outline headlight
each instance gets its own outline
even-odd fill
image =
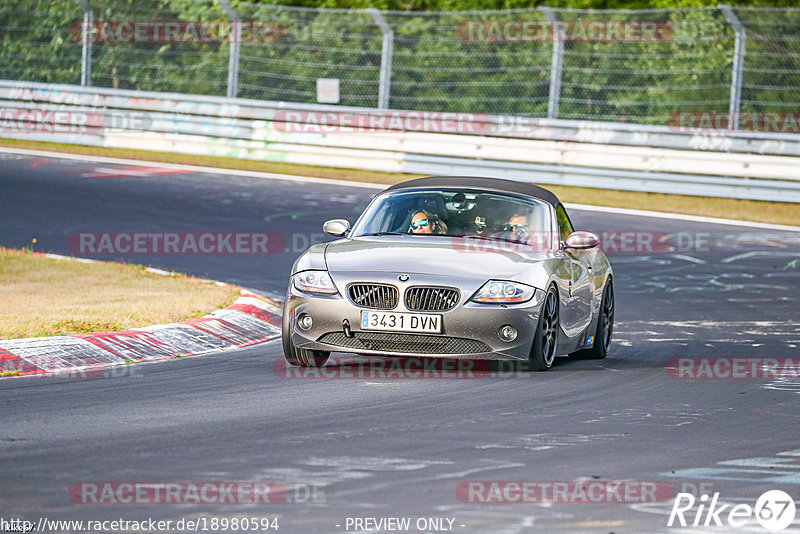
[[[520,303],[529,301],[533,298],[537,290],[530,286],[523,284],[514,282],[490,280],[473,296],[472,301],[480,303]]]
[[[292,277],[292,281],[295,288],[301,291],[309,293],[326,294],[335,294],[337,291],[328,272],[324,271],[305,271],[296,274]]]

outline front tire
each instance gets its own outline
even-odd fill
[[[540,314],[538,325],[528,363],[528,371],[546,371],[552,367],[557,353],[559,324],[559,303],[556,288],[551,286],[545,297]]]
[[[294,346],[289,335],[284,334],[283,339],[283,350],[285,359],[290,365],[302,367],[322,367],[329,358],[330,352],[317,350],[301,349]]]

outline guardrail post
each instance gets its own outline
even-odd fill
[[[717,6],[723,13],[735,32],[734,52],[730,95],[729,114],[730,112],[729,129],[734,130],[738,130],[739,117],[740,113],[743,70],[743,66],[745,51],[746,30],[733,9],[729,5],[721,4]]]
[[[76,2],[83,12],[82,39],[81,74],[81,86],[90,86],[91,72],[92,48],[93,13],[87,0],[76,0]]]
[[[237,12],[233,9],[228,0],[218,0],[220,6],[231,22],[231,37],[229,53],[228,82],[227,80],[227,97],[232,98],[236,98],[238,90],[238,77],[241,35],[241,19]]]
[[[558,117],[559,103],[561,84],[562,65],[564,45],[562,40],[558,38],[554,27],[552,32],[553,38],[553,46],[551,64],[550,83],[548,103],[548,111],[547,118],[554,119]],[[552,8],[544,6],[539,7],[546,20],[552,23],[556,22],[557,18]]]
[[[378,102],[378,109],[387,109],[389,105],[392,63],[393,49],[393,31],[380,12],[375,8],[369,8],[367,9],[376,24],[380,29],[383,35],[382,44]]]

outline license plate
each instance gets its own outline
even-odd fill
[[[361,311],[361,326],[362,330],[372,330],[406,332],[431,333],[441,333],[442,329],[442,315],[404,313],[384,312],[376,311]]]

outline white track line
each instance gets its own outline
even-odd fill
[[[242,176],[310,183],[368,188],[378,190],[386,189],[389,184],[381,184],[292,175],[189,165],[148,161],[64,153],[16,148],[0,147],[0,153],[10,153],[90,162],[109,163],[140,166],[149,165],[185,170],[189,172],[200,172],[214,174]],[[621,208],[565,203],[568,208],[583,211],[589,211],[614,214],[686,221],[785,231],[800,232],[800,226],[781,225],[710,217]]]
[[[371,188],[381,190],[387,188],[390,184],[378,184],[362,182],[272,173],[199,166],[151,161],[137,160],[55,152],[4,147],[0,147],[0,153],[13,153],[26,155],[83,161],[88,162],[143,166],[152,166],[184,170],[188,172],[200,172],[227,175],[242,176],[310,183]]]
[[[783,225],[710,217],[681,214],[610,207],[597,206],[578,204],[564,203],[567,208],[583,211],[590,211],[623,215],[627,215],[697,222],[715,224],[731,225],[775,230],[800,232],[800,226]]]

